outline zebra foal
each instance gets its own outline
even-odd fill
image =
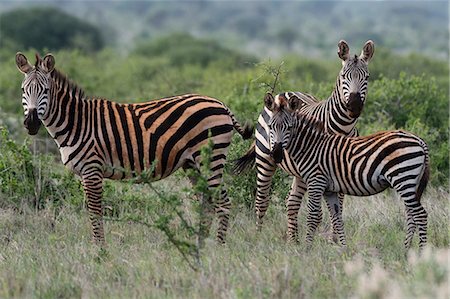
[[[419,248],[425,247],[427,240],[427,214],[420,201],[429,179],[430,166],[428,148],[425,142],[420,138],[408,132],[399,130],[385,131],[362,137],[353,137],[329,134],[324,128],[323,123],[292,109],[287,101],[282,99],[277,102],[269,93],[265,98],[265,106],[274,113],[268,123],[270,130],[269,138],[270,142],[270,153],[276,163],[281,163],[287,156],[292,165],[306,182],[309,194],[306,242],[311,243],[316,229],[321,220],[321,211],[320,200],[324,193],[328,208],[332,213],[331,218],[334,231],[338,234],[341,245],[346,246],[342,217],[342,211],[338,199],[338,193],[357,196],[369,196],[380,192],[390,187],[394,189],[404,201],[407,218],[407,232],[404,244],[408,250],[417,227],[419,238]]]
[[[234,129],[245,139],[251,137],[253,129],[241,127],[230,110],[218,100],[210,97],[193,94],[186,94],[137,104],[121,104],[104,99],[87,97],[83,90],[56,69],[54,55],[48,54],[42,59],[36,54],[36,63],[33,67],[22,53],[16,53],[16,66],[24,75],[22,86],[22,102],[25,118],[24,125],[30,135],[36,135],[42,123],[58,146],[63,164],[80,177],[82,181],[94,239],[102,246],[105,242],[102,215],[102,203],[103,179],[121,180],[139,176],[145,170],[152,169],[151,178],[156,181],[167,177],[181,167],[185,169],[192,168],[199,171],[202,164],[200,149],[211,141],[213,145],[208,182],[208,188],[220,191],[216,204],[216,211],[219,221],[217,236],[218,242],[224,242],[228,226],[230,203],[226,190],[222,188],[224,164]],[[212,198],[206,198],[208,208],[212,206]]]

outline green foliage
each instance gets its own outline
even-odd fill
[[[241,54],[235,51],[227,49],[212,40],[200,40],[193,37],[188,34],[182,33],[177,33],[154,40],[150,42],[141,44],[137,46],[133,53],[139,55],[147,57],[165,57],[171,66],[197,65],[201,67],[206,67],[212,64],[219,68],[231,69],[248,67],[252,63],[257,60],[249,55]]]
[[[35,183],[34,174],[35,170],[32,161],[33,156],[26,144],[19,145],[9,138],[8,131],[4,128],[0,128],[0,192],[2,199],[3,197],[2,203],[5,207],[12,204],[16,204],[18,209],[24,200],[26,203],[36,205],[38,200],[35,197]]]
[[[434,77],[430,78],[426,75],[416,76],[407,76],[403,71],[397,79],[388,79],[383,77],[370,85],[366,102],[359,126],[362,136],[377,131],[391,129],[405,129],[423,138],[427,143],[430,151],[432,175],[432,183],[440,185],[446,185],[448,180],[449,159],[448,152],[449,105],[448,98],[448,93],[444,93]]]
[[[55,203],[59,205],[67,204],[80,207],[82,202],[81,190],[79,182],[74,178],[73,174],[66,171],[61,173],[59,169],[55,169],[53,161],[54,157],[50,155],[34,154],[30,151],[28,143],[19,144],[10,138],[8,131],[4,128],[0,127],[0,207],[21,209],[31,207],[38,209],[43,208],[48,201]]]
[[[128,183],[145,183],[151,192],[146,196],[141,196],[133,197],[129,202],[129,195],[109,194],[117,189],[111,184],[105,184],[104,192],[105,202],[106,220],[122,222],[133,222],[149,228],[155,228],[164,234],[170,244],[174,246],[183,259],[192,270],[197,271],[201,268],[201,252],[205,245],[205,240],[208,236],[214,213],[214,200],[220,195],[220,187],[213,191],[208,188],[208,180],[211,171],[210,166],[214,145],[210,138],[208,144],[201,149],[201,162],[200,169],[188,169],[186,173],[193,185],[183,190],[185,195],[190,199],[198,199],[191,204],[193,211],[187,213],[182,195],[171,189],[161,189],[153,186],[153,174],[154,168],[147,169]],[[129,184],[126,193],[130,194],[131,188]],[[147,218],[154,218],[150,222]]]
[[[79,50],[61,50],[55,53],[56,66],[89,94],[122,102],[136,102],[189,92],[199,93],[215,97],[225,102],[240,120],[249,120],[255,122],[263,106],[264,93],[273,86],[277,67],[282,65],[276,91],[301,91],[310,93],[320,99],[326,99],[331,93],[341,64],[337,56],[330,60],[309,59],[292,55],[278,61],[271,60],[254,64],[242,64],[237,61],[246,61],[246,56],[236,51],[226,49],[209,40],[201,40],[188,35],[176,34],[138,46],[129,56],[122,56],[112,49],[107,49],[88,55]],[[416,54],[407,56],[396,55],[389,51],[377,48],[376,53],[369,66],[371,74],[365,107],[357,126],[362,135],[386,129],[402,128],[411,131],[424,139],[430,147],[432,185],[447,186],[449,162],[448,145],[448,67],[445,63]],[[0,49],[0,62],[3,67],[0,76],[0,108],[6,116],[0,118],[0,122],[12,132],[11,138],[18,140],[24,139],[22,124],[23,118],[20,100],[20,83],[23,77],[16,68],[14,61],[14,50]],[[105,200],[106,212],[112,216],[136,209],[147,200],[128,186],[106,183]],[[226,186],[232,199],[237,206],[253,207],[255,181],[254,171],[241,177],[226,176]],[[275,196],[282,203],[291,181],[280,171],[274,179],[273,187]],[[236,134],[232,144],[228,161],[238,157],[246,151],[249,142],[244,141]],[[176,45],[181,40],[192,53]],[[80,196],[70,200],[80,206]],[[40,136],[48,138],[45,130],[41,130]],[[34,57],[31,51],[26,53],[30,57]],[[230,64],[230,56],[234,62]]]
[[[445,79],[448,75],[448,64],[441,62],[443,61],[420,55],[419,52],[406,55],[399,55],[385,47],[379,47],[377,46],[375,51],[374,58],[369,65],[371,80],[377,80],[386,77],[390,79],[396,79],[400,73],[404,73],[410,75],[422,76],[422,75]]]
[[[66,48],[75,48],[90,52],[101,49],[103,45],[102,37],[98,29],[91,25],[79,19],[54,8],[32,8],[30,9],[19,9],[7,12],[0,16],[0,35],[2,36],[3,46],[7,46],[15,50],[32,48],[40,50],[46,49],[54,51]]]

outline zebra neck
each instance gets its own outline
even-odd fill
[[[357,122],[357,118],[350,116],[350,111],[346,108],[346,104],[339,77],[338,77],[333,91],[331,95],[328,100],[330,112],[329,114],[331,118],[330,123],[332,123],[332,130],[334,133],[349,134],[354,128]]]
[[[311,126],[305,126],[300,125],[293,133],[292,135],[295,136],[295,141],[290,143],[286,150],[290,153],[292,153],[291,157],[297,157],[298,163],[302,160],[314,160],[318,158],[317,151],[322,145],[329,137],[329,135]]]
[[[86,121],[86,117],[80,117],[87,105],[83,90],[67,79],[68,78],[54,69],[51,76],[50,92],[48,109],[42,121],[50,134],[55,140],[59,147],[70,145],[70,138],[73,132],[76,128],[84,125],[80,122]]]

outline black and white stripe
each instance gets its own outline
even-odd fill
[[[309,192],[307,230],[306,241],[310,243],[317,227],[321,220],[321,210],[320,201],[324,193],[331,216],[333,228],[338,235],[342,245],[346,245],[342,219],[342,213],[337,196],[338,192],[350,195],[365,196],[376,194],[390,187],[397,191],[405,204],[407,219],[407,233],[405,241],[406,248],[410,247],[414,232],[418,227],[419,239],[419,247],[422,248],[427,243],[427,214],[420,201],[421,197],[429,178],[429,154],[427,145],[422,139],[408,132],[398,130],[380,132],[364,137],[353,137],[329,134],[322,123],[304,114],[290,110],[286,101],[282,101],[270,107],[274,113],[269,121],[270,133],[270,144],[271,152],[273,159],[285,166],[287,156],[298,174],[306,183]]]
[[[369,77],[368,64],[374,54],[374,44],[370,40],[366,42],[360,56],[350,57],[349,48],[346,42],[341,40],[338,45],[338,55],[342,61],[342,68],[337,77],[334,89],[330,97],[323,102],[308,94],[299,92],[287,92],[276,95],[274,100],[276,103],[280,99],[287,101],[291,108],[311,116],[323,122],[327,131],[334,134],[343,134],[349,136],[357,136],[357,131],[355,125],[364,105],[367,92],[367,86]],[[263,218],[268,208],[269,202],[269,194],[272,178],[278,165],[270,155],[268,122],[273,113],[266,106],[258,118],[255,134],[255,142],[244,156],[235,161],[235,172],[240,173],[256,162],[257,178],[257,191],[255,204],[257,217],[257,227],[261,228]],[[288,157],[284,164],[279,165],[283,170],[294,177],[288,197],[286,201],[288,218],[288,240],[297,240],[297,217],[306,188],[306,184],[297,173]],[[340,195],[341,204],[344,195]]]
[[[170,175],[179,168],[192,168],[199,171],[202,164],[201,148],[212,142],[212,153],[208,178],[208,188],[213,189],[220,188],[220,192],[211,192],[220,195],[216,202],[216,210],[219,220],[219,224],[217,237],[220,242],[224,241],[228,226],[229,212],[231,205],[226,192],[222,187],[222,177],[226,157],[233,133],[234,128],[245,138],[250,138],[252,133],[250,128],[242,128],[230,110],[222,103],[216,99],[196,94],[187,94],[136,104],[122,104],[99,98],[87,98],[83,91],[54,68],[55,60],[51,54],[46,55],[42,60],[39,56],[34,67],[30,65],[23,54],[17,53],[16,58],[17,66],[25,75],[22,85],[25,116],[25,126],[31,134],[36,134],[42,122],[58,145],[63,163],[82,179],[95,240],[104,243],[104,234],[102,220],[102,185],[105,178],[118,180],[132,178],[138,176],[145,170],[152,169],[152,180],[160,180]],[[212,197],[205,200],[212,203]]]

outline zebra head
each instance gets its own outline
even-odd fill
[[[374,52],[374,43],[370,40],[366,42],[360,55],[358,56],[351,57],[349,53],[349,45],[343,40],[341,40],[338,45],[338,56],[341,58],[343,66],[339,74],[339,85],[342,87],[340,91],[343,96],[344,104],[349,111],[350,117],[355,118],[359,117],[364,105],[369,77],[368,64],[372,57]]]
[[[38,133],[41,123],[41,121],[46,113],[49,102],[50,79],[50,75],[54,68],[55,60],[52,54],[47,54],[42,60],[38,54],[36,54],[36,66],[31,65],[23,53],[17,53],[15,58],[17,67],[25,76],[21,84],[22,92],[22,102],[25,118],[24,125],[30,135],[34,135]]]
[[[297,109],[298,101],[294,100],[290,101],[285,98],[283,94],[279,94],[274,99],[273,94],[267,93],[264,99],[265,105],[273,113],[268,123],[269,133],[270,154],[276,163],[281,163],[283,156],[283,152],[287,147],[290,140],[292,126],[295,119],[294,114],[295,110]]]

